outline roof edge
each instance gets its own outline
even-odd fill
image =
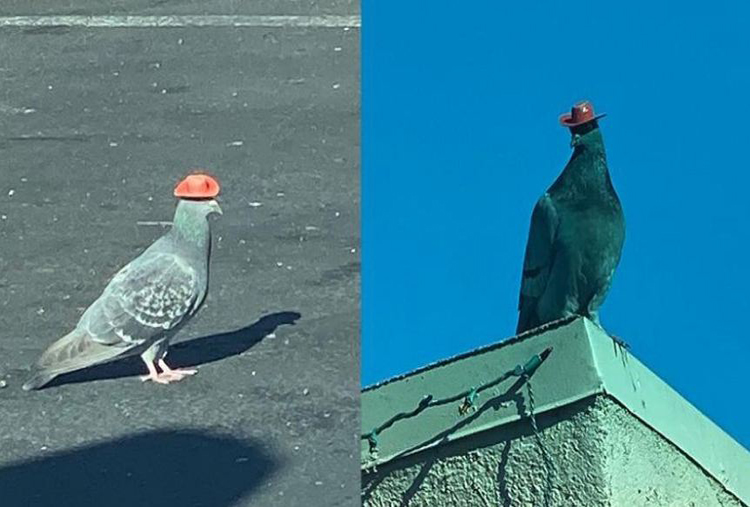
[[[408,372],[394,376],[366,386],[361,389],[362,393],[374,390],[394,382],[399,381],[454,362],[479,354],[520,342],[554,329],[564,326],[580,319],[586,319],[579,316],[569,316],[546,324],[517,335],[480,347],[443,359],[430,363]]]

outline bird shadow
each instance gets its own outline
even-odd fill
[[[172,344],[167,355],[168,364],[173,368],[193,367],[217,361],[243,353],[260,342],[282,325],[295,325],[301,314],[294,311],[283,311],[265,315],[252,324],[234,331],[206,336]],[[138,356],[131,356],[116,361],[99,365],[62,375],[48,384],[45,388],[62,385],[128,377],[147,373],[144,363]]]
[[[283,465],[258,442],[189,429],[150,431],[59,452],[35,459],[0,468],[0,486],[3,507],[77,507],[94,503],[111,507],[143,505],[200,505],[226,507],[237,505],[238,500],[249,496]]]

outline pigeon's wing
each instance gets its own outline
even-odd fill
[[[102,294],[85,312],[74,331],[52,344],[42,355],[34,368],[34,375],[24,388],[31,389],[40,387],[58,375],[111,360],[155,338],[178,325],[188,314],[196,310],[200,300],[200,291],[197,272],[175,254],[147,252],[122,269],[115,275]]]
[[[525,254],[519,301],[519,319],[516,333],[519,333],[540,325],[537,313],[537,303],[546,290],[555,255],[554,242],[559,222],[557,213],[549,194],[545,193],[538,201],[532,213],[531,224]]]
[[[120,344],[141,344],[178,325],[197,305],[199,297],[198,273],[176,254],[154,252],[138,258],[118,272],[109,284],[100,298],[83,316],[79,325],[91,335],[93,340],[107,345]]]

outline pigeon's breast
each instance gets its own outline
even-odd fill
[[[589,288],[595,291],[601,286],[607,283],[613,271],[619,262],[624,240],[624,224],[621,211],[616,209],[595,206],[579,209],[570,209],[564,214],[560,224],[559,235],[560,247],[567,253],[566,258],[572,263],[571,272],[577,274],[579,278],[578,283],[579,289]]]

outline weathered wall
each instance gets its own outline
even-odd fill
[[[611,489],[611,506],[677,506],[692,507],[715,506],[736,506],[745,505],[723,489],[721,485],[671,444],[615,403],[604,400],[602,405],[610,431],[606,444],[607,456],[605,474]]]
[[[442,445],[437,448],[378,467],[376,471],[363,473],[363,504],[370,507],[417,506],[485,507],[508,506],[657,506],[744,506],[682,453],[616,403],[603,396],[596,396],[538,417],[539,437],[535,436],[527,420]]]

